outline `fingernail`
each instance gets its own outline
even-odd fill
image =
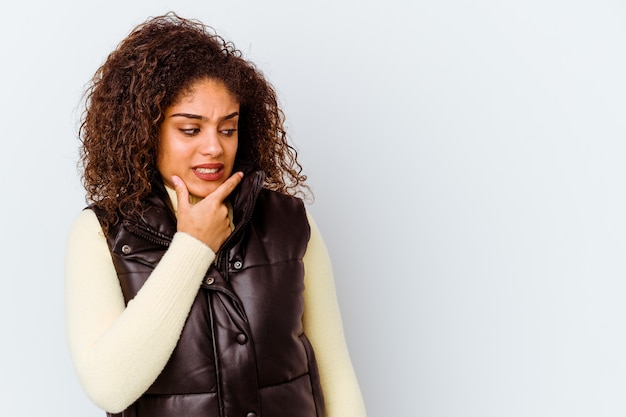
[[[180,184],[180,180],[177,176],[173,176],[172,179],[173,184],[176,186],[178,186]]]

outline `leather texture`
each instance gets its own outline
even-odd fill
[[[302,327],[304,276],[302,259],[311,233],[302,200],[263,188],[264,176],[260,171],[246,175],[231,197],[235,229],[224,244],[206,275],[193,304],[177,345],[163,371],[141,398],[120,414],[106,414],[114,417],[325,417],[324,403],[314,353]],[[154,184],[153,192],[145,201],[145,210],[141,221],[124,220],[110,228],[107,239],[126,303],[135,296],[165,252],[176,230],[176,220],[164,185]],[[93,205],[93,209],[99,216],[99,209]]]

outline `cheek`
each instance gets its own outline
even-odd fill
[[[163,174],[164,173],[170,169],[170,164],[168,158],[163,155],[164,154],[159,154],[159,156],[157,159],[157,167],[159,171]]]
[[[166,174],[168,175],[176,171],[177,167],[180,163],[181,157],[181,150],[176,147],[172,140],[164,139],[159,142],[157,157],[157,167],[161,174]]]
[[[238,150],[238,140],[235,140],[234,143],[231,144],[230,149],[230,155],[233,160],[234,160]]]
[[[191,148],[180,141],[168,139],[160,141],[159,150],[157,157],[161,164],[167,169],[167,168],[171,169],[179,165],[186,163],[190,158],[192,153],[193,153]]]
[[[163,134],[162,130],[162,126],[159,131],[157,146],[156,162],[157,166],[158,169],[161,170],[161,168],[164,163],[164,156],[166,153],[166,143],[167,141]]]
[[[160,142],[158,147],[157,154],[157,167],[159,171],[164,171],[162,170],[166,169],[169,164],[169,157],[168,159],[169,152],[168,152],[166,147],[164,147],[162,142]]]

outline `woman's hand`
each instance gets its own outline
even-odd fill
[[[236,172],[223,183],[213,192],[197,203],[192,205],[189,201],[189,192],[183,180],[174,175],[172,179],[178,199],[177,228],[178,232],[184,232],[196,238],[206,244],[216,253],[231,233],[230,220],[228,214],[228,209],[224,202],[240,182],[243,176],[243,172]]]

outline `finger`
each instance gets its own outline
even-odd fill
[[[189,193],[187,188],[183,180],[177,175],[172,176],[172,181],[174,185],[176,194],[177,196],[179,210],[181,206],[187,206],[189,203]]]
[[[243,172],[237,172],[232,175],[214,191],[210,196],[219,200],[217,201],[224,201],[228,197],[241,181],[243,177]]]

